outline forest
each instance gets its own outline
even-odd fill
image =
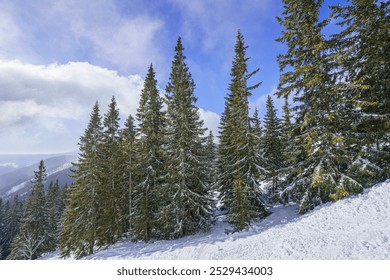
[[[297,203],[300,215],[312,210],[317,206],[356,194],[390,177],[390,7],[389,1],[354,0],[345,5],[332,7],[330,16],[321,20],[319,14],[324,0],[283,0],[284,12],[277,19],[283,30],[277,41],[286,46],[286,52],[277,57],[280,69],[280,78],[276,96],[268,96],[265,115],[261,120],[257,108],[249,108],[249,97],[262,83],[254,81],[259,69],[248,69],[247,47],[242,31],[237,32],[225,105],[220,124],[218,140],[205,128],[196,105],[195,82],[187,65],[182,38],[177,40],[168,83],[162,93],[159,89],[153,64],[149,66],[136,115],[127,117],[124,127],[120,127],[119,111],[114,95],[106,113],[102,115],[97,101],[92,109],[89,122],[79,141],[79,157],[72,169],[74,184],[64,187],[53,181],[46,192],[43,185],[46,179],[45,164],[41,162],[35,174],[30,195],[24,202],[17,196],[11,201],[0,201],[0,259],[35,259],[50,251],[60,250],[63,258],[71,257],[80,258],[119,241],[125,237],[135,242],[176,239],[210,229],[213,225],[215,210],[222,211],[233,229],[229,233],[248,229],[252,223],[268,216],[274,204]],[[324,29],[335,22],[341,31],[324,36]],[[285,99],[281,115],[276,111],[273,98]]]

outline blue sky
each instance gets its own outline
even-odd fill
[[[278,84],[279,74],[276,56],[285,51],[285,47],[275,41],[282,31],[275,18],[282,14],[282,2],[278,0],[167,0],[163,1],[143,0],[122,1],[118,0],[97,0],[93,1],[61,0],[24,1],[20,0],[0,0],[0,112],[0,153],[49,153],[76,150],[79,137],[85,128],[93,103],[98,99],[103,115],[112,94],[117,97],[123,121],[129,114],[135,114],[145,74],[150,63],[154,64],[160,89],[164,89],[168,79],[176,41],[178,36],[182,37],[187,62],[196,84],[197,105],[201,108],[201,116],[209,128],[216,132],[230,78],[229,74],[237,30],[241,30],[248,46],[247,55],[251,57],[249,64],[250,71],[260,67],[260,72],[252,78],[252,83],[262,82],[261,87],[254,91],[250,100],[251,108],[257,107],[264,113],[266,96],[274,92]],[[326,4],[333,4],[339,1],[326,1]]]

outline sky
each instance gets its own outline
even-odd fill
[[[281,16],[283,8],[282,0],[128,0],[39,0],[0,0],[0,154],[64,153],[77,150],[77,144],[88,123],[90,113],[95,102],[99,102],[102,116],[106,113],[108,104],[112,96],[116,98],[123,123],[129,114],[135,115],[147,69],[152,62],[162,94],[168,81],[177,37],[181,36],[188,65],[196,85],[195,94],[198,98],[197,105],[205,125],[217,135],[220,117],[223,110],[230,78],[230,71],[237,31],[241,31],[248,46],[247,53],[249,70],[260,68],[260,72],[251,78],[250,83],[262,82],[261,86],[252,92],[250,99],[251,112],[256,107],[264,114],[266,97],[276,91],[280,74],[276,59],[278,54],[285,52],[287,48],[274,40],[282,33],[275,16]],[[284,102],[274,97],[277,109]],[[325,1],[330,5],[338,1]]]

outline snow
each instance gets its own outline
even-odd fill
[[[49,171],[48,173],[47,171],[47,176],[49,176],[58,172],[60,172],[67,169],[68,168],[72,167],[72,162],[67,162],[62,165],[54,169]]]
[[[26,186],[27,182],[24,182],[22,183],[12,187],[6,194],[6,196],[8,196],[12,195],[12,194],[17,192],[22,189]]]
[[[15,169],[19,167],[20,166],[16,163],[12,162],[7,162],[5,163],[0,163],[0,167],[10,167]]]
[[[248,231],[226,235],[225,231],[230,229],[229,225],[222,221],[222,216],[217,217],[216,225],[209,232],[170,241],[157,241],[153,243],[135,243],[125,240],[110,247],[97,252],[85,259],[180,259],[184,260],[199,259],[339,259],[390,259],[390,180],[370,188],[362,194],[333,203],[324,205],[303,216],[296,216],[297,205],[278,206],[270,210],[274,212],[264,220],[255,224]],[[54,259],[58,258],[59,251],[48,255],[43,259]]]
[[[10,196],[26,187],[27,184],[31,183],[31,179],[26,181],[12,187],[11,189],[7,191],[6,196]],[[67,162],[62,165],[57,167],[58,168],[53,169],[48,172],[47,171],[47,176],[49,176],[56,173],[67,169],[68,168],[72,167],[72,163],[71,162]]]

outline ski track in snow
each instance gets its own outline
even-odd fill
[[[126,240],[99,251],[84,259],[179,259],[183,260],[200,259],[390,259],[390,179],[385,183],[379,184],[368,190],[363,194],[345,199],[334,203],[324,205],[305,215],[297,217],[296,213],[297,205],[281,206],[271,209],[273,213],[261,222],[254,224],[248,231],[226,235],[225,230],[230,228],[228,224],[223,222],[220,216],[211,231],[171,241],[157,241],[153,243],[133,243]],[[45,259],[58,258],[58,251],[45,257]]]

